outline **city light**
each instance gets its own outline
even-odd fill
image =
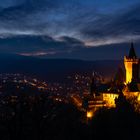
[[[93,112],[91,111],[87,111],[87,118],[91,119],[93,116]]]

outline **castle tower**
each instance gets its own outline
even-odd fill
[[[93,71],[92,79],[90,85],[90,94],[95,96],[96,89],[95,78],[95,73]]]
[[[124,58],[124,62],[126,73],[126,84],[131,83],[133,81],[137,81],[139,78],[139,66],[140,62],[139,64],[140,60],[139,62],[140,59],[137,58],[134,48],[133,43],[131,43],[131,47],[129,52],[129,56],[125,56]]]

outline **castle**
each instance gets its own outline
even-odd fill
[[[87,111],[87,117],[89,117],[90,118],[95,110],[102,107],[106,107],[111,108],[116,106],[115,101],[119,96],[121,94],[122,94],[127,98],[135,97],[139,102],[140,100],[140,89],[139,72],[140,60],[136,55],[133,43],[131,43],[131,47],[128,56],[124,56],[125,77],[125,79],[121,84],[121,82],[110,84],[101,84],[97,86],[95,83],[94,74],[93,76],[90,89],[90,93],[89,94],[84,96],[83,105],[84,109],[85,107]]]
[[[125,83],[128,84],[134,81],[138,82],[139,78],[139,69],[140,59],[137,58],[133,45],[133,43],[131,43],[131,48],[130,49],[129,56],[125,56],[124,58],[124,62],[126,73],[126,79]]]
[[[140,59],[138,58],[137,58],[134,48],[133,43],[131,43],[131,50],[130,48],[129,56],[125,56],[124,58],[124,62],[126,74],[126,79],[124,83],[125,84],[125,88],[123,90],[123,94],[127,97],[125,98],[133,97],[137,97],[139,101],[140,96],[139,98],[140,90],[140,82],[139,73]]]

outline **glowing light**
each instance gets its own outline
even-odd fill
[[[124,85],[127,85],[126,81],[125,83],[124,81]]]
[[[87,118],[92,118],[93,116],[93,112],[89,111],[87,111]]]
[[[103,99],[106,103],[106,106],[110,108],[115,107],[116,107],[115,100],[116,99],[117,99],[119,95],[114,93],[103,93]]]
[[[37,52],[25,53],[21,53],[18,55],[27,56],[40,56],[49,55],[53,55],[57,53],[58,52],[52,51],[48,51],[50,52]]]
[[[140,96],[139,94],[137,100],[140,101]]]

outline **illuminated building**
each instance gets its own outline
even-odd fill
[[[103,93],[103,101],[105,102],[106,106],[111,108],[112,107],[116,107],[115,100],[116,99],[120,96],[119,95],[118,93]]]
[[[120,94],[127,98],[126,99],[135,97],[134,98],[139,102],[140,102],[140,86],[139,71],[140,59],[138,58],[137,57],[134,48],[133,43],[131,43],[131,49],[130,47],[129,55],[124,57],[125,76],[124,77],[123,71],[120,67],[119,69],[114,79],[114,80],[107,84],[98,84],[96,83],[96,79],[95,74],[93,74],[91,82],[90,90],[89,91],[89,95],[86,95],[83,102],[84,108],[86,109],[87,113],[87,118],[89,118],[94,115],[94,112],[98,109],[103,107],[112,108],[116,107],[116,99],[118,99]]]
[[[126,78],[125,85],[126,85],[123,91],[123,93],[126,97],[127,98],[136,97],[139,101],[140,96],[139,98],[140,94],[140,86],[139,71],[140,59],[138,58],[137,58],[134,48],[133,43],[131,43],[131,48],[129,54],[129,56],[125,56],[124,58],[124,62],[126,73]]]
[[[139,65],[140,59],[137,58],[133,45],[133,43],[131,43],[131,48],[129,54],[129,56],[125,56],[124,58],[124,62],[126,73],[126,79],[125,83],[128,84],[132,82],[133,81],[138,81],[139,79]]]
[[[116,107],[115,100],[116,99],[118,98],[121,91],[119,91],[116,87],[116,89],[112,87],[110,87],[110,85],[101,84],[97,86],[93,85],[89,87],[92,88],[93,88],[92,91],[94,91],[94,94],[91,94],[91,89],[90,90],[89,94],[87,95],[85,95],[83,102],[83,106],[87,112],[88,113],[90,109],[90,113],[91,111],[94,115],[94,112],[100,108],[105,107],[109,108],[113,108]],[[91,84],[96,84],[92,82]],[[95,91],[96,89],[96,93]]]

